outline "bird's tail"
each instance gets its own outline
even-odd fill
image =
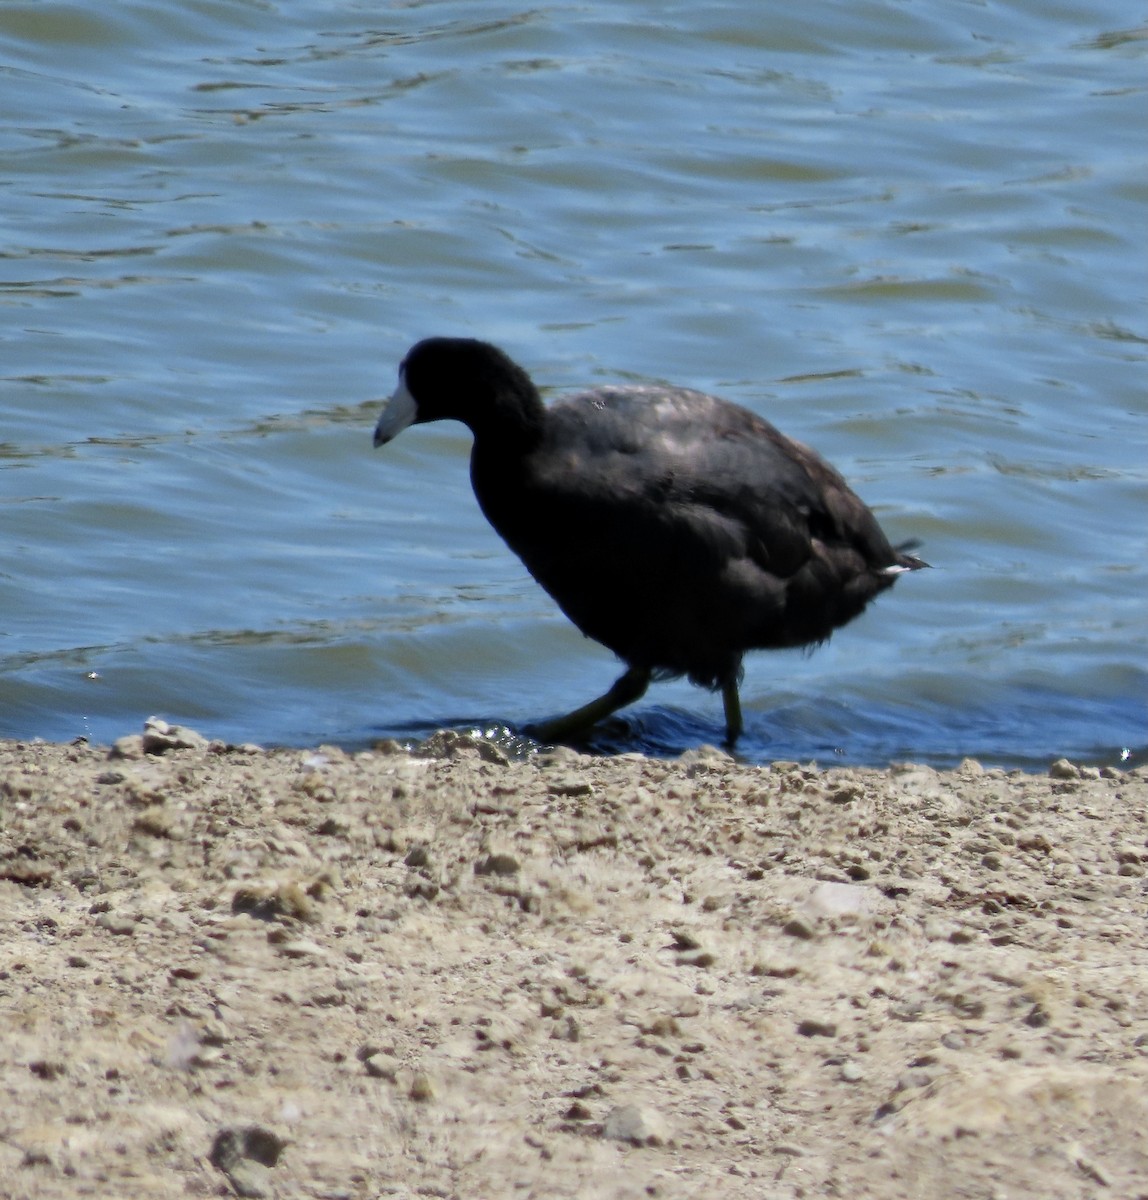
[[[894,547],[897,558],[895,563],[882,569],[881,573],[887,575],[897,575],[902,573],[930,567],[929,563],[909,552],[920,547],[921,543],[919,539],[910,539]]]

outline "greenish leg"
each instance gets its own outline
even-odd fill
[[[630,667],[612,686],[605,694],[566,715],[527,726],[526,731],[529,735],[542,742],[560,742],[591,727],[617,710],[639,699],[646,691],[650,683],[651,673],[648,668]]]
[[[726,745],[733,747],[743,730],[743,725],[737,678],[725,681],[722,687],[722,694],[726,723]]]

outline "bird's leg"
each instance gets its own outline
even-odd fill
[[[544,742],[559,742],[577,733],[584,731],[619,709],[639,699],[647,690],[651,677],[650,668],[632,666],[618,679],[605,694],[565,715],[527,726],[526,731],[537,740]]]
[[[736,742],[743,730],[743,726],[737,676],[725,681],[722,686],[722,694],[726,723],[726,745],[732,747]]]

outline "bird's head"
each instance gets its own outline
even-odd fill
[[[409,425],[447,419],[461,420],[476,434],[486,427],[508,422],[515,424],[542,407],[538,395],[526,372],[497,347],[475,339],[432,337],[419,342],[408,351],[399,368],[399,383],[380,415],[374,433],[375,447],[385,445]]]

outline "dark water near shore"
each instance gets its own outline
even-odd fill
[[[1148,270],[1144,267],[1146,39],[1123,4],[810,4],[787,16],[758,5],[357,3],[141,3],[93,8],[49,1],[0,7],[0,737],[112,740],[156,713],[232,741],[359,744],[453,724],[494,728],[561,711],[605,689],[618,666],[567,624],[480,518],[466,479],[467,439],[459,428],[418,428],[376,453],[370,431],[406,346],[432,332],[499,341],[552,390],[612,380],[667,380],[716,392],[752,407],[836,462],[896,539],[920,538],[935,569],[911,576],[818,652],[751,656],[743,689],[747,759],[1041,763],[1062,754],[1094,762],[1143,762],[1148,738]],[[670,753],[721,737],[721,702],[685,684],[657,685],[598,746]]]

